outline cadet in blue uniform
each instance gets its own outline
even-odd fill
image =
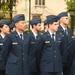
[[[0,75],[5,75],[5,64],[2,57],[2,52],[1,54],[2,50],[3,43],[4,37],[7,36],[5,35],[9,33],[9,27],[10,23],[9,20],[3,19],[1,20],[0,21]]]
[[[66,67],[67,70],[65,75],[75,75],[75,38],[74,37],[72,38],[71,39],[68,46],[67,51],[64,56],[65,57],[67,57],[67,69]]]
[[[12,21],[15,23],[16,31],[12,32],[12,33],[7,35],[4,40],[3,45],[3,50],[2,54],[6,65],[6,70],[5,74],[8,75],[28,75],[28,62],[27,64],[28,60],[27,62],[28,58],[28,35],[27,37],[28,34],[22,31],[26,30],[25,29],[26,25],[25,21],[25,17],[24,14],[20,14],[16,15],[15,17],[13,17]]]
[[[15,30],[15,25],[13,21],[10,25],[10,32],[14,32]]]
[[[58,16],[60,20],[59,19],[60,25],[58,31],[58,32],[64,36],[64,45],[63,43],[64,47],[63,45],[64,49],[61,50],[62,57],[64,57],[64,55],[67,49],[68,45],[69,42],[72,35],[72,32],[70,28],[68,28],[69,20],[67,12],[60,12],[62,13],[58,14]],[[68,75],[66,74],[67,70],[67,67],[65,61],[66,63],[66,58],[63,58],[63,75]],[[67,63],[68,63],[68,62],[67,61]]]
[[[29,70],[30,68],[29,72],[30,70],[30,75],[38,75],[39,71],[39,70],[36,58],[36,48],[38,40],[40,37],[39,31],[41,30],[41,19],[39,18],[35,18],[31,20],[30,21],[30,22],[32,29],[30,33],[29,32],[30,39],[29,43],[30,41],[29,52],[29,60],[28,58],[29,64]]]
[[[41,38],[39,40],[37,48],[37,52],[38,58],[37,56],[39,66],[40,66],[41,75],[63,75],[61,74],[62,70],[62,63],[61,52],[60,52],[62,47],[62,43],[63,39],[62,35],[56,32],[58,29],[58,25],[59,27],[58,22],[58,17],[54,15],[51,15],[47,16],[48,27],[49,27],[47,32],[41,36]]]
[[[67,61],[68,62],[67,66],[68,64],[67,73],[65,74],[70,75],[75,75],[75,38],[72,38],[72,39],[69,44],[67,49],[67,53],[65,54],[69,54],[67,56]]]
[[[48,19],[44,20],[44,31],[47,32],[48,31],[48,27],[47,20]]]
[[[69,20],[67,12],[60,12],[62,13],[58,14],[59,20],[60,18],[59,23],[60,23],[58,31],[60,33],[65,37],[65,49],[67,46],[68,42],[72,35],[71,29],[68,28]],[[63,51],[62,49],[62,56],[65,52],[64,49]]]

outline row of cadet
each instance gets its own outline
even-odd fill
[[[63,72],[63,75],[75,75],[75,52],[74,54],[75,46],[75,39],[72,35],[72,32],[70,28],[68,28],[69,20],[67,12],[62,12],[57,15],[58,16],[54,15],[49,15],[47,16],[45,22],[44,20],[45,30],[47,27],[47,30],[43,31],[45,32],[41,34],[39,31],[41,30],[41,19],[39,18],[35,18],[31,20],[30,21],[30,22],[32,29],[29,33],[24,32],[24,31],[26,27],[25,17],[24,14],[19,14],[13,17],[12,20],[12,24],[10,26],[12,26],[11,30],[12,29],[14,24],[15,29],[13,32],[12,30],[10,34],[9,31],[9,25],[10,23],[7,19],[0,20],[0,75],[62,75]]]

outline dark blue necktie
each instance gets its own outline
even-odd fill
[[[23,36],[24,35],[20,34],[20,39],[23,40]]]
[[[65,31],[66,35],[68,35],[68,32],[66,28]]]
[[[56,35],[52,34],[52,39],[54,42],[54,36]]]
[[[38,39],[38,35],[37,34],[36,39]]]

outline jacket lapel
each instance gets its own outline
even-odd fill
[[[62,41],[61,40],[60,34],[56,33],[56,40],[55,45],[57,46],[59,44],[57,43]]]
[[[67,27],[68,33],[68,40],[71,38],[72,34],[71,30],[68,28]]]
[[[35,37],[32,31],[31,30],[30,35],[34,41],[36,41],[40,39],[40,34],[38,33],[36,40]]]
[[[51,42],[53,42],[51,38],[51,36],[49,32],[49,31],[46,32],[47,38],[46,39]]]
[[[23,46],[23,42],[19,37],[18,33],[17,33],[15,30],[14,35],[16,39],[19,43],[22,47]]]
[[[30,35],[34,40],[35,38],[35,37],[32,31],[31,30]]]
[[[66,39],[67,37],[67,36],[62,27],[60,25],[59,28],[59,32],[64,36],[65,36]]]
[[[0,41],[3,42],[3,39],[1,35],[0,36]]]
[[[56,35],[56,39],[55,44],[57,44],[59,39],[59,35],[57,33]]]

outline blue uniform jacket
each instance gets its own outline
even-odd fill
[[[6,64],[6,74],[9,75],[28,75],[28,70],[29,72],[28,67],[28,52],[29,44],[28,40],[29,42],[28,38],[28,34],[26,33],[22,33],[25,35],[23,36],[24,38],[23,42],[19,37],[19,36],[16,31],[15,32],[11,32],[13,33],[7,35],[4,40],[3,44],[3,48],[2,55],[4,60]]]
[[[54,44],[52,40],[49,32],[47,32],[43,34],[43,37],[42,35],[38,43],[37,50],[37,58],[40,69],[41,72],[61,72],[62,70],[62,60],[61,53],[61,49],[63,45],[62,46],[63,36],[62,38],[61,34],[56,33],[56,40]]]
[[[36,49],[38,40],[40,36],[38,34],[38,38],[36,40],[35,37],[32,31],[29,33],[30,40],[29,43],[29,56],[28,60],[30,72],[38,72],[39,70],[36,58]]]
[[[62,27],[60,26],[59,25],[58,32],[63,35],[61,36],[64,36],[64,47],[65,49],[63,50],[62,50],[61,54],[62,52],[62,57],[63,55],[65,52],[66,51],[63,51],[66,49],[68,45],[68,41],[69,42],[72,35],[72,33],[71,28],[70,30],[67,26],[68,34],[69,35],[66,35]]]
[[[0,70],[5,70],[5,64],[3,60],[2,53],[3,41],[3,39],[1,35],[0,36]]]
[[[68,68],[67,69],[68,73],[67,71],[67,75],[75,75],[75,38],[71,38],[71,39],[68,46],[67,51],[64,56],[65,57],[67,57],[67,63],[68,61],[67,66]]]

